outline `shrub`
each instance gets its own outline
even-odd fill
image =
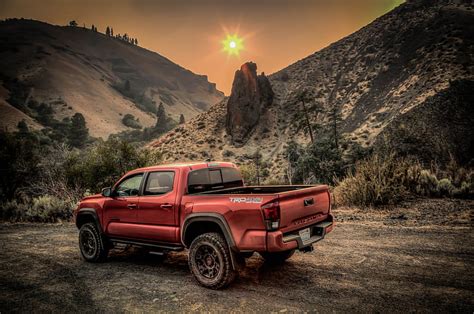
[[[64,220],[71,220],[74,203],[66,201],[50,195],[45,195],[21,202],[16,201],[16,200],[3,203],[0,207],[1,215],[2,219],[16,222],[19,221],[42,222],[56,222]]]
[[[429,170],[422,170],[418,178],[416,187],[414,192],[421,195],[426,196],[433,196],[438,194],[438,180],[435,174],[431,173]]]
[[[341,181],[334,191],[336,204],[343,205],[374,206],[380,205],[393,204],[398,202],[406,196],[408,192],[406,187],[407,177],[407,170],[409,167],[409,162],[404,159],[398,159],[392,154],[385,156],[380,156],[375,154],[366,160],[357,163],[355,172],[349,173],[347,177]]]
[[[22,219],[22,213],[25,211],[19,208],[23,206],[23,204],[16,201],[17,200],[13,200],[11,201],[6,201],[0,205],[0,211],[2,220],[17,221],[23,220]]]
[[[94,193],[98,193],[104,187],[111,186],[124,174],[132,169],[159,164],[161,160],[161,153],[145,148],[138,148],[124,141],[113,138],[106,141],[101,141],[83,153],[71,154],[64,165],[65,169],[65,175],[68,180],[69,186],[77,184],[85,190],[88,189]]]
[[[454,194],[455,188],[454,186],[449,179],[445,178],[440,180],[439,181],[437,187],[438,192],[440,196],[445,196],[452,197]]]
[[[141,129],[142,127],[139,122],[139,121],[135,119],[135,117],[131,114],[127,114],[122,118],[122,122],[125,126],[136,129]]]
[[[465,198],[472,197],[474,194],[474,185],[472,179],[470,182],[464,181],[461,183],[460,187],[455,189],[454,194],[457,197]]]
[[[241,173],[243,178],[246,185],[252,185],[256,184],[257,181],[256,176],[256,168],[254,164],[244,164],[239,167],[239,169]]]
[[[223,157],[229,157],[234,156],[234,152],[233,152],[229,150],[224,150],[222,154]]]

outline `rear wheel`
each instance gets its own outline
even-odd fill
[[[225,240],[221,234],[217,233],[205,233],[195,238],[191,244],[189,254],[189,267],[199,284],[205,287],[213,289],[220,289],[230,284],[236,278],[236,271],[232,268],[231,253]]]
[[[104,261],[107,257],[108,253],[108,248],[100,231],[95,223],[86,223],[81,226],[79,233],[79,244],[81,253],[84,259],[89,262],[100,262]]]
[[[280,252],[261,252],[260,255],[264,258],[266,262],[273,264],[281,264],[283,263],[292,256],[295,252],[294,248],[293,250],[284,251]]]

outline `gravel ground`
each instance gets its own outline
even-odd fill
[[[95,311],[105,312],[154,311],[205,311],[284,312],[288,311],[351,312],[474,312],[474,265],[473,202],[464,202],[458,206],[450,200],[440,204],[433,205],[444,207],[433,216],[433,207],[425,204],[401,207],[390,211],[364,211],[345,208],[335,211],[339,222],[333,232],[316,245],[313,253],[297,253],[283,266],[269,266],[256,254],[249,259],[238,280],[226,290],[216,291],[205,289],[196,284],[187,267],[187,252],[173,253],[163,258],[152,255],[145,255],[133,248],[114,250],[105,264],[88,264],[80,258],[77,242],[78,233],[73,224],[0,224],[0,312],[36,312]]]

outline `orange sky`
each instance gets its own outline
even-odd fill
[[[217,88],[229,94],[235,70],[245,61],[253,61],[257,63],[259,72],[272,73],[304,57],[357,30],[396,6],[402,0],[94,0],[79,1],[75,0],[0,0],[0,18],[15,17],[33,18],[54,24],[65,25],[69,21],[74,19],[81,25],[96,25],[100,31],[104,33],[106,25],[111,25],[116,33],[127,33],[133,37],[137,37],[141,46],[161,54],[195,73],[208,75],[210,81],[217,83]],[[221,40],[225,38],[226,32],[236,33],[244,38],[245,49],[238,56],[229,56],[221,50]]]

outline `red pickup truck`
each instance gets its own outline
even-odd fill
[[[199,283],[206,287],[216,289],[226,286],[234,279],[245,258],[257,252],[268,262],[282,262],[292,256],[296,249],[307,252],[312,250],[312,244],[322,239],[334,226],[329,194],[327,186],[306,186],[298,185],[276,186],[245,186],[241,175],[235,164],[223,162],[202,162],[154,166],[129,171],[111,188],[104,188],[101,194],[85,197],[74,212],[75,222],[79,230],[79,243],[81,254],[87,262],[105,261],[109,251],[117,242],[140,246],[152,251],[162,252],[189,249],[189,267]]]

